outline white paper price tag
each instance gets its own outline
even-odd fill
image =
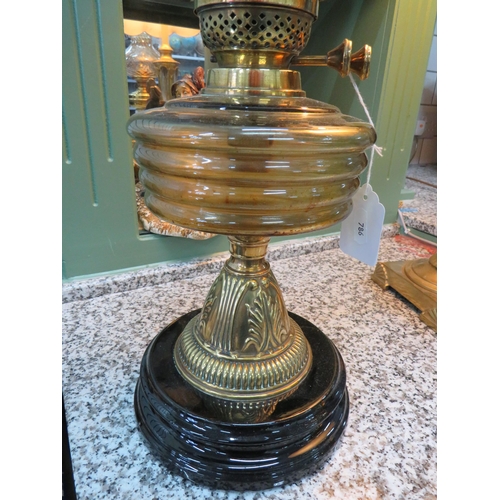
[[[371,266],[376,266],[385,212],[385,207],[380,203],[377,195],[369,184],[365,184],[356,192],[352,199],[353,203],[353,209],[350,215],[341,223],[340,247],[343,252]]]

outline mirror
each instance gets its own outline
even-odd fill
[[[211,54],[204,48],[198,25],[198,18],[193,14],[194,3],[189,0],[123,0],[125,55],[127,66],[127,81],[129,97],[129,111],[131,115],[143,110],[161,106],[170,98],[197,93],[204,85],[204,69]],[[140,182],[138,165],[134,162],[134,174],[136,185],[136,201],[140,234],[152,233],[167,236],[176,236],[203,240],[214,235],[185,230],[167,222],[153,215],[144,202],[144,190]]]

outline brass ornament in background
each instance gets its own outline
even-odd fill
[[[300,327],[289,317],[278,285],[264,256],[271,236],[296,234],[328,227],[346,218],[352,209],[352,197],[359,186],[359,176],[367,165],[365,150],[375,143],[376,134],[370,124],[343,114],[334,106],[307,98],[301,87],[300,73],[289,68],[305,46],[318,11],[318,0],[274,0],[246,1],[196,0],[195,6],[204,43],[219,65],[206,73],[207,81],[199,93],[166,102],[165,107],[147,111],[129,119],[128,131],[135,141],[134,156],[140,167],[140,181],[145,189],[144,202],[154,215],[173,224],[196,231],[228,235],[231,248],[231,256],[213,285],[198,316],[194,317],[179,336],[174,351],[175,363],[179,373],[223,422],[254,423],[269,418],[278,402],[291,395],[308,376],[314,363],[309,344]],[[363,79],[368,75],[371,50],[368,46],[353,56],[350,41],[346,41],[327,56],[307,64],[329,64],[344,76],[356,71]],[[190,80],[179,83],[172,93],[182,94],[183,87],[197,87]]]
[[[163,101],[167,101],[173,98],[172,91],[172,86],[178,78],[178,71],[180,63],[172,58],[173,50],[166,42],[159,47],[160,58],[153,62],[157,72],[158,84],[162,93]]]
[[[156,80],[154,78],[150,78],[147,83],[146,87],[149,95],[149,98],[145,105],[145,109],[149,109],[163,106],[165,104],[165,100],[163,98],[161,90],[156,84]]]
[[[141,110],[146,108],[147,103],[150,99],[150,95],[148,89],[148,82],[151,77],[151,75],[148,69],[144,67],[138,68],[138,70],[134,77],[137,84],[137,89],[129,95],[129,104],[137,110]]]
[[[372,276],[373,281],[385,290],[391,288],[395,290],[408,300],[421,311],[420,318],[425,324],[437,332],[437,252],[429,258],[425,258],[408,261],[398,261],[378,263]]]

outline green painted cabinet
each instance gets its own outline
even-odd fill
[[[63,0],[63,86],[62,99],[63,121],[62,232],[63,279],[67,280],[170,261],[205,256],[228,249],[227,239],[221,236],[201,241],[139,234],[136,211],[131,141],[126,132],[128,114],[128,95],[124,51],[122,0]],[[373,45],[373,53],[370,78],[357,83],[374,121],[378,134],[377,144],[384,149],[383,157],[376,157],[370,181],[386,208],[386,222],[396,222],[398,205],[405,178],[436,16],[436,0],[326,0],[320,4],[320,16],[314,27],[310,42],[305,53],[322,55],[346,38],[353,40],[354,50],[365,44]],[[304,89],[309,97],[335,104],[345,113],[366,119],[349,79],[342,79],[330,68],[305,68],[301,70]],[[339,231],[337,226],[319,233],[323,234]]]

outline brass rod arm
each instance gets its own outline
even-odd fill
[[[333,49],[323,56],[317,55],[296,56],[291,60],[290,65],[295,66],[309,67],[316,66],[328,66],[337,70],[343,78],[350,73],[356,73],[361,80],[367,79],[369,73],[369,69],[371,57],[371,47],[366,45],[352,55],[352,42],[346,38],[339,46]]]

